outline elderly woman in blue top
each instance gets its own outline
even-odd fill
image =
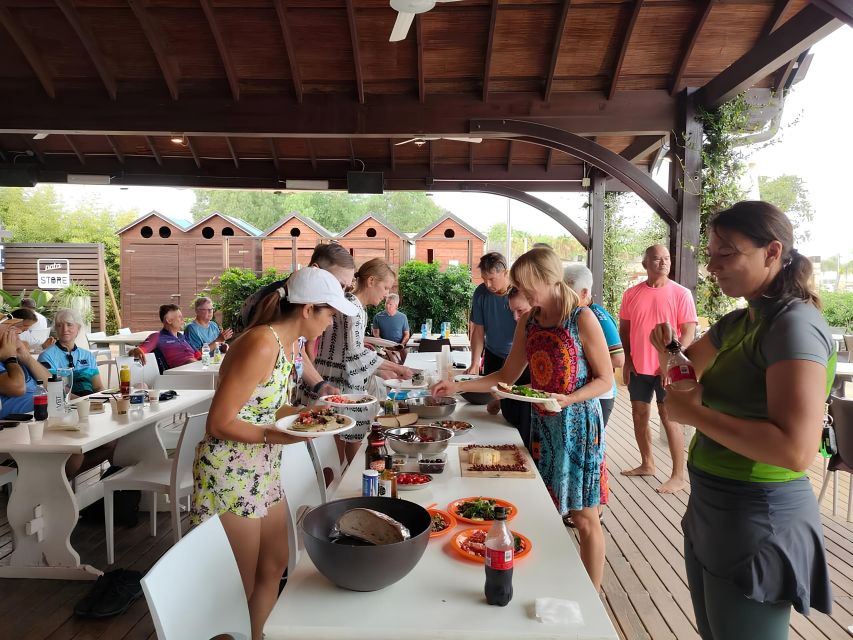
[[[232,337],[233,333],[232,329],[221,329],[213,319],[214,308],[212,299],[208,297],[200,297],[194,301],[195,319],[186,325],[184,329],[184,334],[187,340],[196,351],[201,351],[203,345],[208,344],[211,350]]]
[[[76,340],[83,324],[83,320],[78,312],[71,309],[63,308],[56,312],[54,319],[54,329],[57,339],[57,343],[45,350],[39,355],[39,361],[55,374],[61,369],[73,369],[73,377],[72,394],[76,396],[86,396],[103,389],[95,357],[91,352],[76,345]]]

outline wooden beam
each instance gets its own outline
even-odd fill
[[[469,157],[468,161],[469,173],[473,173],[475,170],[475,143],[469,143]]]
[[[520,140],[562,151],[597,168],[627,185],[659,215],[670,224],[675,222],[676,210],[676,201],[647,174],[621,156],[600,145],[582,136],[546,125],[525,121],[506,119],[471,120],[470,130],[472,134],[519,138]]]
[[[45,156],[32,139],[32,134],[24,134],[19,136],[20,139],[24,147],[29,150],[34,157],[42,164],[46,164],[46,160]]]
[[[425,104],[426,90],[425,85],[424,62],[424,51],[422,19],[422,15],[416,15],[415,19],[416,31],[417,63],[418,87],[418,93],[420,102]]]
[[[548,74],[546,78],[543,100],[546,102],[550,101],[551,95],[553,88],[553,82],[556,71],[558,59],[561,48],[569,10],[571,4],[571,0],[563,0],[562,4],[560,17],[557,26],[553,44],[551,57]]]
[[[360,55],[360,48],[359,44],[354,0],[346,0],[347,15],[349,24],[351,38],[353,59],[355,74],[358,98],[359,104],[364,104],[365,100],[363,76]]]
[[[15,42],[39,80],[46,94],[51,98],[55,98],[55,88],[53,79],[49,69],[24,28],[7,7],[0,3],[0,22]]]
[[[622,43],[613,74],[608,95],[608,99],[612,99],[616,95],[619,78],[630,45],[630,41],[639,15],[642,8],[644,0],[635,0],[634,6]]]
[[[239,101],[240,93],[239,80],[234,65],[223,36],[216,19],[215,12],[209,0],[199,0],[207,20],[211,32],[214,38],[226,75],[233,99]]]
[[[606,175],[599,171],[592,171],[592,186],[590,192],[589,230],[590,236],[587,258],[588,265],[592,273],[593,284],[591,294],[593,302],[603,304],[604,254],[605,219],[605,199]]]
[[[844,22],[853,28],[853,3],[849,0],[811,0],[815,5],[819,7],[827,13]]]
[[[311,166],[312,170],[316,172],[318,167],[318,163],[316,153],[314,147],[313,142],[310,138],[306,140],[306,145],[308,149]]]
[[[485,54],[485,58],[483,82],[483,102],[487,102],[488,98],[491,70],[493,46],[494,46],[494,38],[499,0],[491,0],[490,18],[487,45]]]
[[[769,35],[778,28],[783,15],[789,7],[793,4],[794,0],[776,0],[772,10],[765,23],[761,33],[762,38]]]
[[[758,81],[798,56],[814,44],[840,27],[843,23],[813,4],[809,4],[770,35],[760,39],[753,48],[710,81],[698,91],[696,98],[698,105],[705,108],[716,108],[751,87]]]
[[[350,160],[350,164],[352,168],[356,168],[356,158],[352,138],[347,139],[348,143]]]
[[[546,172],[550,172],[552,168],[554,155],[555,152],[553,148],[548,148],[547,152],[546,165]]]
[[[700,235],[701,157],[701,148],[703,133],[701,124],[697,118],[697,111],[694,95],[688,90],[682,96],[681,119],[678,130],[684,132],[684,137],[676,136],[674,141],[675,149],[672,186],[678,205],[677,224],[671,225],[670,240],[670,251],[672,258],[672,269],[674,278],[681,284],[694,292],[698,279],[698,267]]]
[[[705,0],[705,4],[704,8],[697,17],[689,33],[689,38],[686,43],[677,69],[674,75],[670,90],[671,95],[675,95],[680,89],[681,84],[687,69],[691,55],[698,41],[701,31],[717,1],[718,0]]]
[[[277,174],[281,173],[280,172],[280,164],[277,147],[274,139],[268,139],[268,144],[273,165]]]
[[[70,135],[65,135],[64,137],[67,143],[70,147],[79,160],[80,164],[85,165],[86,163],[86,158],[74,141]]]
[[[515,140],[509,140],[508,147],[507,159],[506,164],[506,169],[508,173],[512,170],[513,162],[513,156],[515,148]]]
[[[179,95],[176,74],[173,68],[172,60],[168,56],[165,45],[162,40],[161,35],[146,7],[143,0],[127,0],[155,56],[166,84],[173,100],[177,100]]]
[[[602,92],[556,92],[546,106],[539,92],[512,94],[496,93],[484,104],[480,95],[446,94],[436,97],[435,104],[423,105],[408,95],[374,95],[369,104],[361,105],[344,94],[332,95],[306,94],[302,105],[298,105],[288,94],[246,94],[236,103],[230,95],[210,96],[187,95],[176,101],[166,100],[149,92],[140,92],[119,101],[102,100],[98,103],[76,92],[63,96],[61,109],[40,91],[21,92],[16,100],[0,100],[0,133],[24,133],[36,131],[55,133],[171,136],[176,132],[191,136],[280,137],[365,137],[406,139],[424,135],[449,136],[468,136],[470,119],[490,117],[546,122],[556,127],[585,135],[629,135],[664,134],[674,129],[677,100],[664,90],[620,92],[602,108]]]
[[[107,135],[106,138],[113,152],[120,164],[125,164],[125,157],[119,146],[117,140],[113,136]]]
[[[654,151],[661,147],[664,139],[660,136],[639,136],[624,150],[619,154],[623,157],[632,162],[636,161],[647,156]]]
[[[234,164],[235,168],[239,168],[240,164],[240,160],[237,154],[232,141],[230,137],[226,136],[225,138],[226,144],[228,148]]]
[[[434,172],[435,168],[435,146],[437,141],[431,140],[427,142],[428,146],[428,153],[429,173],[431,176]]]
[[[303,99],[303,86],[297,60],[295,49],[295,44],[290,33],[289,24],[287,16],[287,6],[285,0],[273,0],[281,29],[290,68],[294,89],[298,103],[302,103]]]
[[[110,98],[115,101],[117,95],[117,84],[115,76],[96,40],[92,31],[85,23],[71,0],[55,0],[56,4],[62,12],[69,23],[74,30],[87,52],[101,79]]]
[[[194,142],[190,136],[184,136],[185,142],[192,155],[195,164],[197,168],[201,168],[201,159],[195,146]]]
[[[394,140],[395,139],[389,138],[388,142],[389,144],[389,165],[392,170],[396,170],[396,152]]]
[[[163,166],[163,159],[160,153],[157,149],[154,141],[151,136],[145,136],[146,142],[154,158],[159,166]]]

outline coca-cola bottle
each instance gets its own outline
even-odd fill
[[[37,380],[37,385],[33,393],[34,420],[39,421],[47,420],[48,414],[48,393],[44,386],[44,382],[41,380]]]
[[[666,367],[666,376],[669,382],[669,385],[676,389],[685,390],[689,390],[695,388],[698,383],[694,367],[684,353],[680,344],[675,338],[666,347],[669,354]]]
[[[513,536],[507,525],[506,518],[506,508],[497,506],[494,510],[495,514],[495,520],[486,537],[485,571],[486,575],[485,590],[486,601],[490,605],[505,606],[511,601],[513,593],[512,582],[514,550],[514,541]]]

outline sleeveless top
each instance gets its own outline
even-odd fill
[[[274,329],[268,325],[279,347],[279,353],[270,378],[265,382],[259,384],[247,402],[238,412],[238,419],[257,425],[270,425],[275,423],[277,410],[289,400],[290,375],[293,365],[287,358],[283,345]]]

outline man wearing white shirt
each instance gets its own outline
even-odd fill
[[[53,341],[49,335],[49,331],[48,322],[45,316],[36,311],[36,303],[30,298],[23,298],[20,304],[22,309],[28,309],[32,311],[36,317],[36,323],[20,334],[19,339],[33,347],[41,347],[46,348],[53,345]]]

